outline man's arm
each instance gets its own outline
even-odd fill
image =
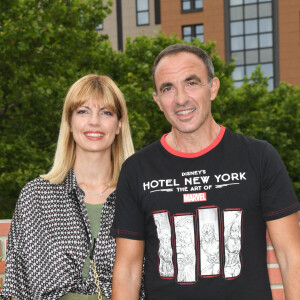
[[[143,261],[144,255],[144,241],[140,240],[134,240],[116,237],[116,258],[113,271],[112,296],[111,300],[122,300],[126,299],[135,300],[139,299],[139,294],[141,286],[142,270]]]
[[[268,221],[267,226],[271,241],[275,251],[280,268],[282,276],[285,294],[287,300],[294,300],[300,299],[300,231],[298,223],[298,217],[296,213],[290,215],[276,220]]]

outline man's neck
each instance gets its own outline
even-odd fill
[[[205,127],[206,128],[201,128],[194,132],[190,133],[184,133],[179,131],[172,127],[171,133],[167,135],[166,140],[167,144],[172,148],[177,151],[185,153],[196,153],[201,151],[211,145],[218,135],[220,131],[220,127],[214,120],[210,125]]]

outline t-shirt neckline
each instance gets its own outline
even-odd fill
[[[166,137],[169,133],[164,134],[160,140],[161,144],[165,150],[174,155],[177,156],[185,158],[193,158],[201,156],[207,153],[217,146],[221,141],[224,135],[226,127],[220,125],[220,131],[218,135],[214,141],[207,147],[198,152],[192,153],[187,153],[178,151],[174,149],[168,145],[165,139]]]

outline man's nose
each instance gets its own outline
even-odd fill
[[[189,97],[188,96],[186,91],[184,87],[178,87],[176,91],[176,97],[175,95],[176,99],[175,100],[178,105],[185,105],[185,104],[188,100]]]

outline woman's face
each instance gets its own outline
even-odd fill
[[[118,120],[116,113],[103,106],[101,99],[92,98],[76,109],[72,112],[71,121],[71,131],[76,144],[76,153],[95,152],[111,151],[111,146],[115,140],[115,136],[120,133],[121,121]]]

